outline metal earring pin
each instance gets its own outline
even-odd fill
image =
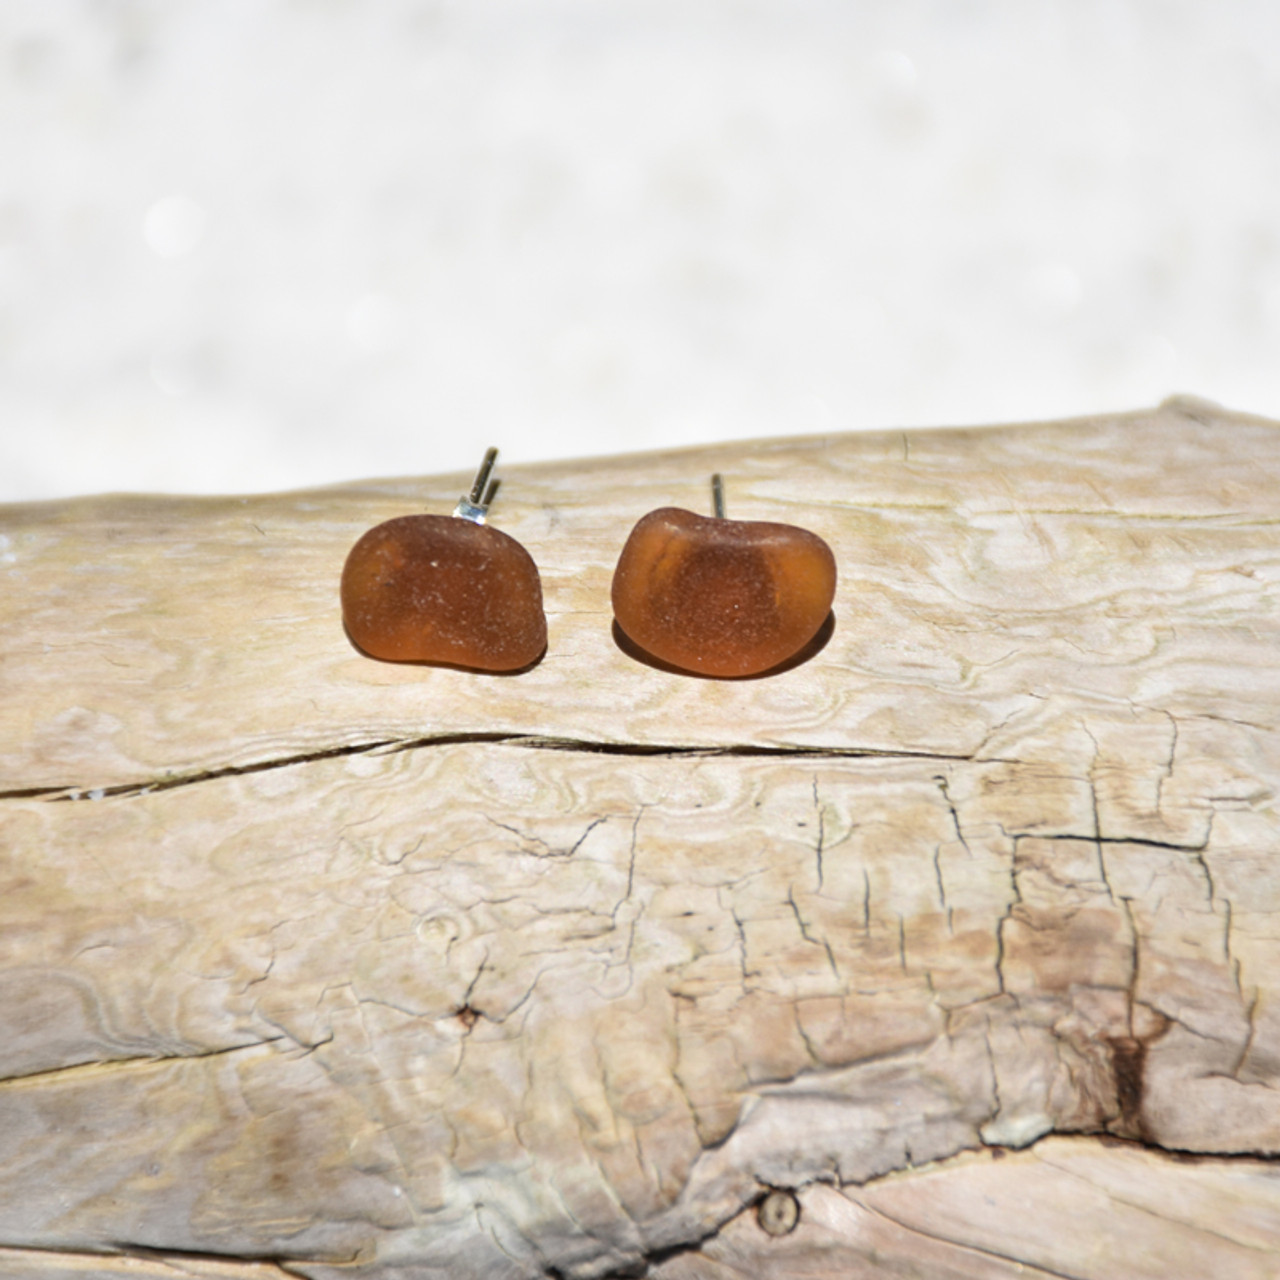
[[[678,508],[661,508],[646,515],[634,526],[620,555],[612,583],[612,602],[618,626],[628,639],[651,656],[683,671],[704,676],[735,677],[761,674],[792,658],[814,640],[829,616],[836,586],[836,563],[829,545],[814,533],[790,524],[725,519],[723,481],[718,473],[712,477],[713,516],[709,518]]]
[[[539,573],[530,554],[517,540],[485,523],[500,481],[490,478],[499,451],[491,447],[485,454],[470,492],[459,500],[451,516],[427,514],[397,517],[371,528],[353,546],[343,567],[340,589],[343,619],[350,638],[367,655],[384,660],[442,663],[480,671],[513,671],[531,665],[546,649],[547,632]]]

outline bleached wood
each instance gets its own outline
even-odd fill
[[[652,1267],[665,1280],[754,1275],[1206,1275],[1272,1276],[1280,1264],[1280,1091],[1280,879],[1276,817],[1280,426],[1178,401],[1149,413],[1003,429],[822,437],[506,471],[493,522],[526,544],[543,572],[551,642],[541,665],[512,678],[370,662],[342,635],[335,594],[345,551],[369,524],[414,509],[449,510],[467,479],[387,482],[249,499],[98,498],[0,511],[0,1276],[603,1276]],[[612,637],[607,585],[633,520],[659,504],[706,508],[710,472],[726,474],[730,517],[793,520],[830,541],[841,571],[832,638],[810,661],[757,681],[702,681],[637,663]],[[802,1219],[792,1235],[766,1236],[750,1209],[769,1186],[798,1188]]]

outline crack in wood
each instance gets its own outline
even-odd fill
[[[238,1280],[248,1280],[244,1268],[254,1268],[254,1280],[298,1280],[301,1274],[295,1267],[313,1265],[349,1266],[358,1261],[357,1257],[338,1257],[330,1258],[166,1249],[119,1240],[96,1250],[21,1243],[0,1243],[0,1265],[38,1258],[56,1263],[61,1260],[74,1264],[78,1272],[82,1264],[113,1260],[157,1263],[176,1275],[193,1275],[187,1264],[203,1264],[200,1275],[208,1275],[211,1280],[227,1268],[226,1274]]]
[[[944,753],[902,749],[800,745],[769,746],[748,744],[644,744],[497,732],[467,732],[408,739],[384,739],[187,773],[169,775],[149,780],[92,787],[71,784],[0,791],[0,800],[43,799],[50,802],[87,801],[137,797],[236,776],[247,775],[327,760],[384,751],[388,754],[457,745],[498,745],[516,749],[648,758],[708,758],[922,760],[973,762],[973,753]],[[990,758],[993,762],[1014,764],[1018,761]]]
[[[290,1037],[278,1035],[244,1043],[188,1053],[146,1055],[111,1059],[97,1059],[23,1074],[0,1077],[0,1088],[7,1086],[58,1082],[62,1080],[124,1069],[166,1065],[173,1063],[194,1061],[224,1056],[277,1043]]]
[[[193,1263],[262,1268],[264,1277],[276,1275],[283,1280],[298,1280],[304,1274],[295,1268],[313,1266],[352,1267],[360,1262],[360,1254],[330,1256],[241,1254],[206,1250],[180,1250],[165,1248],[161,1249],[125,1241],[114,1242],[119,1255],[141,1261],[153,1261],[186,1269],[184,1264]],[[103,1255],[84,1254],[89,1257]]]

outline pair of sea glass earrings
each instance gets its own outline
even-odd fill
[[[759,675],[792,659],[814,640],[828,619],[836,585],[836,565],[830,546],[814,533],[788,524],[725,519],[721,477],[713,476],[713,518],[670,506],[651,511],[635,525],[622,549],[611,585],[616,623],[626,638],[646,654],[680,671],[714,678]],[[547,632],[539,573],[528,551],[517,540],[485,523],[499,482],[490,478],[498,450],[488,449],[469,495],[460,500],[451,516],[410,514],[387,521],[367,531],[349,552],[340,581],[343,618],[349,637],[366,655],[385,660],[440,663],[489,672],[517,671],[535,664],[547,647]]]

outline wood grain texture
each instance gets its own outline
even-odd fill
[[[1179,400],[1145,414],[999,429],[826,437],[507,471],[492,520],[530,549],[542,572],[551,640],[541,664],[513,678],[367,660],[343,636],[335,592],[346,550],[369,525],[408,511],[450,509],[467,478],[388,482],[250,499],[98,498],[0,511],[0,1276],[602,1277],[869,1276],[1268,1276],[1280,1274],[1280,837],[1275,806],[1280,764],[1280,426]],[[840,571],[833,633],[807,661],[761,680],[701,681],[637,662],[613,638],[608,600],[612,564],[634,520],[662,504],[704,509],[710,472],[726,474],[731,516],[802,523],[832,544]],[[751,1209],[768,1187],[796,1188],[801,1225],[781,1238],[762,1232]]]

